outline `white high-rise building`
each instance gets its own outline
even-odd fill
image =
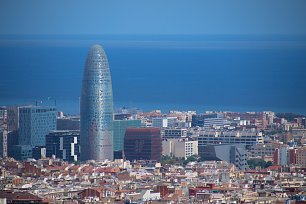
[[[157,118],[152,118],[152,127],[161,128],[169,127],[168,126],[168,122],[167,118],[163,118],[159,117]]]
[[[198,155],[198,141],[194,141],[186,139],[167,139],[162,141],[163,151],[163,155],[178,157],[187,159],[189,157],[193,155]]]

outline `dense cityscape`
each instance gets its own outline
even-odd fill
[[[113,109],[113,100],[111,72],[105,52],[100,45],[93,45],[89,51],[84,71],[80,102],[80,115],[72,116],[58,110],[56,106],[22,105],[8,105],[0,108],[0,184],[1,188],[0,203],[304,203],[306,199],[306,123],[305,116],[291,113],[276,113],[272,111],[254,112],[207,111],[201,113],[191,110],[172,110],[167,113],[156,110],[146,112],[133,108]]]

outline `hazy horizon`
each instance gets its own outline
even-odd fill
[[[112,77],[115,104],[155,104],[166,107],[170,105],[181,107],[214,107],[219,110],[232,107],[238,110],[250,107],[257,110],[290,110],[306,114],[306,56],[306,1],[266,0],[247,1],[239,0],[229,1],[223,0],[217,1],[195,0],[190,1],[170,0],[141,1],[135,0],[120,1],[94,0],[89,3],[82,1],[56,1],[49,2],[34,0],[25,1],[3,0],[0,4],[0,104],[5,100],[42,100],[48,97],[55,98],[59,101],[64,100],[78,101],[85,61],[90,45],[98,43],[104,47],[109,61]]]

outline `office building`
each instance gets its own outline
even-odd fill
[[[19,106],[7,106],[7,126],[8,132],[14,131],[18,130],[19,126]]]
[[[210,161],[226,161],[233,164],[240,170],[244,170],[248,169],[247,158],[247,152],[245,146],[245,145],[238,144],[234,145],[230,144],[231,145],[211,145],[199,146],[199,155],[201,159],[201,160]]]
[[[167,117],[167,125],[168,123],[167,127],[176,127],[178,122],[178,121],[177,117]]]
[[[45,146],[37,146],[33,148],[32,149],[32,157],[37,160],[41,159],[46,158],[46,150]]]
[[[5,107],[0,107],[0,158],[7,157],[7,112]]]
[[[27,160],[28,158],[32,158],[32,146],[30,145],[16,145],[12,146],[12,147],[10,151],[10,157],[12,157],[16,159],[17,160]]]
[[[163,128],[168,127],[168,122],[167,118],[157,117],[156,118],[152,118],[152,127],[159,128]]]
[[[207,145],[212,144],[210,145],[221,144],[241,144],[250,145],[263,144],[264,140],[262,132],[258,131],[203,131],[199,133],[198,141],[199,145]]]
[[[259,144],[251,146],[249,148],[248,153],[249,151],[249,156],[253,158],[260,157],[262,158],[267,157],[273,157],[275,150],[279,145],[271,143],[267,143],[269,144]]]
[[[187,137],[187,129],[185,128],[164,128],[161,130],[162,138],[163,139],[178,139],[182,138]]]
[[[49,133],[46,137],[46,156],[51,158],[54,154],[56,158],[64,159],[63,160],[72,162],[74,161],[78,161],[80,158],[80,132],[78,131],[66,130],[68,131],[56,131]]]
[[[14,146],[17,145],[18,145],[18,140],[19,142],[18,135],[18,130],[13,130],[15,131],[8,132],[7,137],[7,151],[8,157],[15,157],[13,156],[14,154]]]
[[[154,117],[156,118],[152,118],[152,127],[159,128],[174,127],[176,126],[178,121],[177,117]]]
[[[45,136],[51,131],[56,130],[57,126],[57,113],[55,108],[53,107],[28,106],[29,107],[19,107],[19,131],[18,129],[19,138],[18,145],[29,145],[33,147],[38,146],[45,146]]]
[[[62,117],[57,119],[57,130],[80,130],[80,118],[78,117]]]
[[[113,122],[114,138],[114,151],[122,151],[124,146],[124,138],[126,129],[130,127],[141,127],[141,120],[129,120],[123,119],[125,120],[114,120]]]
[[[120,114],[115,114],[114,116],[114,120],[127,120],[131,119],[132,115],[131,117],[131,114],[127,113],[118,113]]]
[[[111,75],[107,58],[103,48],[99,45],[95,45],[91,47],[88,55],[84,71],[81,94],[80,115],[80,120],[81,124],[80,128],[81,140],[81,160],[107,160],[105,159],[113,160],[113,99]]]
[[[123,150],[114,150],[114,160],[119,159],[123,159]]]
[[[222,118],[224,117],[220,114],[214,113],[210,113],[208,114],[204,114],[192,115],[192,121],[191,126],[194,127],[198,126],[199,127],[203,127],[205,122],[205,119],[214,118]]]
[[[0,128],[0,159],[1,157],[3,158],[8,156],[7,147],[7,130]]]
[[[204,122],[203,126],[204,130],[215,129],[223,129],[226,123],[226,120],[223,118],[207,118],[203,120],[205,121]]]
[[[134,160],[154,160],[159,161],[161,156],[162,150],[162,142],[161,138],[160,129],[158,128],[127,128],[125,135],[124,142],[124,154],[127,160],[133,161]]]
[[[198,155],[198,141],[188,140],[187,138],[185,139],[164,139],[162,142],[162,154],[168,156],[172,156],[186,159],[191,156],[194,155]]]

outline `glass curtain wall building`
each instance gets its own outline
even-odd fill
[[[90,50],[87,59],[84,72],[81,95],[80,113],[81,127],[80,125],[81,147],[81,160],[99,160],[99,161],[107,159],[112,160],[113,158],[113,105],[112,84],[110,71],[108,61],[105,53],[103,49],[100,45],[93,45]]]
[[[27,107],[19,107],[19,127],[18,132],[19,136],[18,145],[29,145],[33,147],[38,146],[45,146],[45,136],[51,131],[56,130],[57,126],[57,112],[55,107],[46,107],[32,106]]]
[[[124,146],[124,139],[125,133],[127,128],[132,127],[141,127],[141,120],[114,120],[113,126],[114,130],[114,151],[122,151]]]
[[[63,130],[61,131],[54,131],[49,133],[46,137],[46,156],[51,158],[53,154],[54,156],[55,154],[56,158],[60,158],[66,161],[71,161],[69,162],[77,161],[79,160],[80,152],[79,153],[80,137],[80,133],[79,131],[71,130]]]
[[[162,142],[161,138],[160,129],[158,128],[127,128],[126,131],[124,141],[124,154],[127,160],[133,161],[134,160],[151,160],[160,161],[161,156],[162,152]]]

